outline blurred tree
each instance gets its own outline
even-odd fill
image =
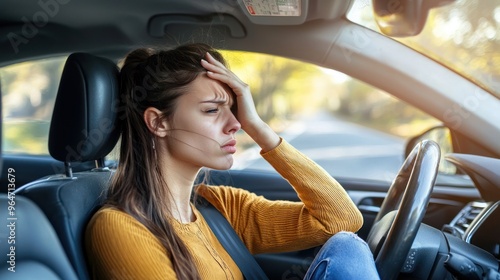
[[[46,120],[50,120],[64,61],[66,57],[58,58],[48,59],[17,64],[0,69],[0,76],[2,79],[2,93],[4,101],[4,117],[9,118],[22,118]]]
[[[450,4],[431,10],[425,27],[422,33],[417,36],[405,38],[393,38],[436,60],[492,91],[500,98],[500,1],[458,0]],[[396,99],[384,97],[384,94],[374,92],[369,96],[364,85],[357,85],[357,81],[348,81],[348,95],[342,95],[342,104],[337,111],[343,117],[382,130],[401,136],[408,136],[435,124],[440,122]],[[377,30],[370,3],[363,0],[358,0],[350,12],[348,17],[355,22],[372,29]],[[371,96],[378,100],[367,98]]]
[[[285,128],[288,120],[310,113],[316,113],[327,110],[341,118],[393,134],[406,137],[417,133],[438,121],[418,110],[365,83],[346,77],[341,81],[335,82],[331,75],[325,70],[311,64],[278,57],[254,53],[232,52],[223,52],[231,68],[243,81],[250,85],[257,109],[262,119],[273,125],[273,129]]]
[[[409,45],[423,53],[444,63],[474,81],[492,91],[500,98],[500,1],[458,0],[452,4],[431,10],[425,29],[421,34],[415,37],[398,39],[402,42]]]
[[[224,52],[224,55],[228,61],[231,69],[245,82],[249,84],[253,95],[257,110],[264,121],[271,122],[279,120],[288,119],[291,113],[297,113],[304,112],[307,108],[316,106],[324,101],[322,93],[327,94],[323,91],[317,92],[319,88],[323,88],[325,83],[330,81],[329,77],[320,68],[310,64],[279,57],[254,53],[232,52]],[[314,95],[310,93],[314,91]]]
[[[341,118],[398,136],[407,137],[411,136],[431,126],[439,123],[439,121],[431,117],[425,113],[386,93],[358,80],[353,79],[349,79],[344,82],[345,86],[345,91],[340,94],[340,106],[334,112]]]
[[[49,126],[58,86],[64,62],[66,57],[58,57],[56,58],[46,59],[21,63],[1,68],[0,71],[0,78],[2,79],[3,117],[3,151],[10,153],[48,154],[47,145]]]

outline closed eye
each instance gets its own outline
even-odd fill
[[[205,110],[205,113],[216,113],[220,110],[217,108],[213,108],[215,109],[211,109]]]

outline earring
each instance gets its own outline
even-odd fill
[[[158,158],[158,157],[155,144],[155,139],[153,136],[152,141],[152,146],[154,157],[155,162],[157,162]]]

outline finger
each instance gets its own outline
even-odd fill
[[[234,91],[242,87],[241,83],[238,83],[238,81],[231,77],[225,74],[218,73],[210,71],[207,71],[207,75],[211,78],[219,81],[228,85]]]
[[[217,60],[208,52],[207,51],[205,58],[206,56],[207,61],[215,65],[224,69],[227,69],[224,64],[223,64]]]
[[[247,85],[247,84],[243,82],[240,78],[227,68],[221,63],[216,60],[207,52],[207,59],[211,59],[211,62],[204,59],[201,60],[201,64],[207,71],[208,76],[226,84],[235,91],[242,92]]]
[[[203,59],[202,60],[202,65],[207,71],[207,75],[208,73],[210,77],[215,78],[220,81],[226,83],[233,79],[239,82],[241,82],[241,80],[233,73],[226,69],[225,71],[219,67],[216,66]]]
[[[219,73],[225,72],[220,68],[204,59],[202,59],[201,62],[202,65],[206,70]]]
[[[220,77],[216,79],[226,83],[228,83],[225,81],[229,81],[231,79],[236,81],[235,85],[239,83],[241,86],[245,86],[246,84],[235,74],[229,70],[227,69],[221,69],[205,60],[202,60],[202,66],[208,71],[213,73],[210,75],[212,78],[219,77],[212,74],[224,75],[228,78],[223,80]]]

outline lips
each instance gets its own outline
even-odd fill
[[[221,146],[221,149],[226,152],[232,154],[236,152],[236,140],[232,139],[230,140]]]

